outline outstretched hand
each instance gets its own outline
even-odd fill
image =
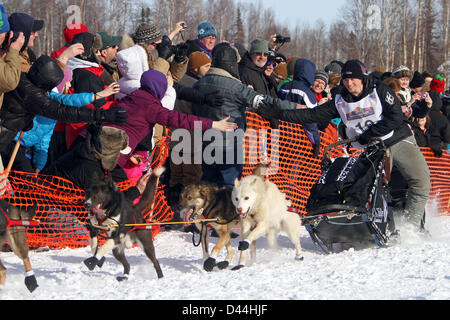
[[[67,48],[68,49],[64,50],[58,58],[59,61],[64,64],[67,64],[67,61],[79,55],[84,53],[84,48],[83,44],[79,43],[75,43]]]
[[[264,118],[270,122],[270,126],[274,129],[278,129],[279,125],[280,111],[277,105],[273,105],[268,103],[267,101],[263,101],[258,107],[257,109],[257,113]]]
[[[215,129],[222,131],[232,131],[236,129],[238,127],[236,123],[228,122],[228,121],[231,117],[229,116],[219,121],[214,121],[212,125],[212,128]]]
[[[112,83],[105,89],[101,91],[96,94],[97,99],[100,99],[108,97],[119,92],[120,92],[120,86],[117,82],[113,82],[115,83]]]

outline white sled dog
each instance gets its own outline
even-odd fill
[[[290,203],[285,197],[285,194],[281,192],[275,184],[269,181],[265,181],[262,176],[252,175],[243,178],[240,182],[237,178],[232,193],[232,200],[237,212],[240,216],[241,232],[241,241],[239,242],[240,258],[239,264],[232,269],[237,270],[245,266],[246,260],[246,251],[251,244],[251,256],[253,263],[256,258],[256,248],[255,241],[262,236],[266,236],[269,244],[272,248],[276,248],[276,240],[277,234],[281,231],[285,232],[295,247],[296,251],[296,260],[303,260],[300,242],[301,221],[298,214],[287,210]]]

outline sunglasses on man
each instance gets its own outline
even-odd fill
[[[268,53],[258,52],[253,53],[258,56],[261,56],[268,57]]]

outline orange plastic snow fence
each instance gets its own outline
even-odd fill
[[[0,190],[6,192],[2,197],[13,205],[26,210],[36,204],[38,209],[35,218],[40,221],[40,226],[28,228],[28,240],[30,246],[48,246],[52,248],[77,248],[89,245],[89,234],[86,228],[87,212],[83,205],[84,201],[84,192],[72,183],[59,177],[29,174],[11,171],[6,182],[4,177],[0,179]],[[278,129],[270,128],[269,123],[256,114],[247,111],[247,129],[245,134],[244,155],[245,159],[244,176],[251,174],[258,164],[265,162],[268,166],[268,178],[278,185],[292,203],[292,207],[297,208],[301,214],[305,214],[304,206],[309,196],[309,191],[321,175],[321,158],[312,158],[312,146],[305,133],[302,126],[281,121]],[[428,148],[422,149],[430,169],[432,188],[429,197],[442,215],[450,215],[450,154],[445,150],[441,158],[436,158]],[[158,188],[153,211],[144,213],[147,222],[163,222],[172,220],[173,212],[168,205],[163,191],[164,187],[161,183]],[[152,155],[152,169],[163,165],[169,155],[167,140],[162,140]],[[321,133],[321,153],[325,146],[337,141],[338,137],[335,124],[331,124],[325,131]],[[117,184],[121,190],[125,190],[136,184],[137,178]],[[159,233],[159,226],[153,226],[153,235]],[[332,156],[340,156],[344,151],[335,151]]]

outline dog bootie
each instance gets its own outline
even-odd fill
[[[204,270],[208,272],[211,272],[216,265],[216,259],[209,257],[209,258],[205,260],[204,265]]]
[[[247,240],[243,240],[245,241],[240,241],[239,243],[238,250],[243,251],[247,250],[249,248],[250,244],[251,243]]]
[[[102,268],[103,265],[106,259],[107,258],[103,257],[99,260],[98,261],[97,266],[100,268]]]
[[[85,260],[84,259],[84,263],[88,268],[90,271],[94,270],[97,265],[100,269],[102,267],[105,261],[105,257],[102,257],[100,260],[95,257],[92,257]]]
[[[87,266],[90,271],[94,270],[97,265],[99,264],[100,260],[99,261],[96,257],[92,257],[85,260],[84,259],[84,264]]]
[[[124,281],[128,280],[128,274],[123,274],[125,275],[119,276],[116,277],[117,281],[121,282]]]
[[[217,267],[221,270],[225,269],[229,266],[229,262],[227,261],[222,261],[218,263],[217,262]]]
[[[236,271],[241,269],[244,268],[244,265],[240,264],[241,265],[238,265],[232,268],[233,271]]]
[[[38,286],[36,278],[34,274],[30,275],[29,274],[26,278],[25,276],[25,284],[29,291],[32,293]]]

